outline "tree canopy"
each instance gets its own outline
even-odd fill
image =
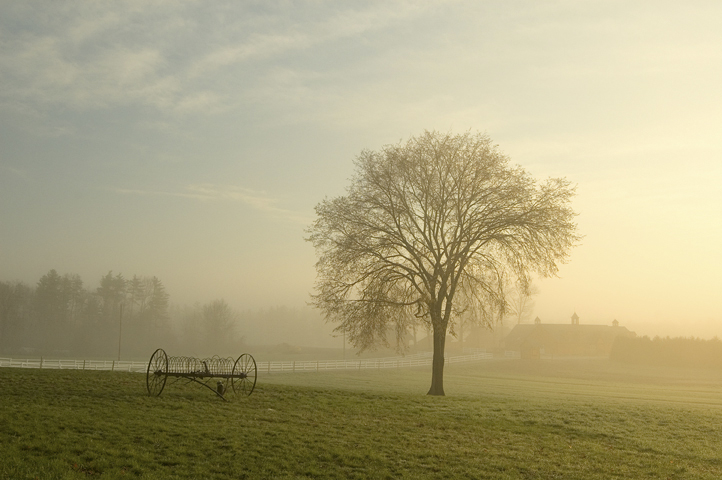
[[[350,342],[358,347],[367,348],[379,342],[386,343],[389,331],[395,331],[398,343],[410,325],[421,323],[433,332],[434,351],[430,394],[443,396],[444,339],[461,313],[471,314],[477,322],[488,326],[507,310],[505,287],[511,279],[523,286],[528,285],[532,274],[552,276],[578,239],[571,202],[575,190],[565,178],[554,178],[538,183],[520,167],[510,165],[509,160],[485,134],[468,133],[456,135],[428,131],[403,143],[386,146],[379,151],[364,150],[356,159],[354,175],[346,195],[321,201],[316,207],[317,218],[309,229],[309,238],[318,253],[316,292],[312,298],[328,319],[340,323],[336,330],[345,332]]]

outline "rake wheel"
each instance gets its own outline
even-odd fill
[[[242,354],[236,361],[233,367],[231,380],[232,388],[235,393],[242,393],[249,395],[252,393],[255,387],[257,375],[257,367],[254,358],[249,354]]]
[[[148,365],[146,381],[148,392],[150,396],[159,396],[163,390],[168,376],[168,357],[163,349],[157,349],[152,355]]]

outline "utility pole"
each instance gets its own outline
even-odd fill
[[[121,355],[121,351],[122,329],[122,323],[123,307],[123,303],[120,303],[119,316],[119,330],[118,351],[118,361],[120,361]]]

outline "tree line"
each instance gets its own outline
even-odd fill
[[[128,278],[110,271],[101,278],[97,287],[87,289],[78,274],[59,274],[53,269],[41,277],[34,287],[21,282],[0,282],[0,353],[7,355],[30,355],[87,356],[135,358],[142,357],[158,346],[190,350],[196,353],[212,352],[221,354],[237,352],[242,340],[237,331],[237,313],[223,300],[216,300],[204,305],[171,309],[168,294],[161,280],[156,277],[134,276]],[[171,322],[171,313],[177,321]]]
[[[622,363],[672,367],[713,368],[722,368],[722,341],[716,338],[709,340],[679,337],[673,338],[667,337],[663,338],[659,337],[650,338],[645,336],[635,338],[617,337],[612,347],[609,359]]]

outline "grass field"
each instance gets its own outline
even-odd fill
[[[448,366],[446,370],[446,397],[427,397],[430,369],[411,369],[261,376],[255,392],[249,397],[229,397],[231,402],[223,402],[207,390],[179,383],[167,385],[161,397],[151,398],[145,394],[145,376],[131,373],[0,369],[0,478],[16,479],[89,478],[525,478],[722,478],[722,374],[710,371],[626,368],[601,360],[523,362],[512,360]]]

